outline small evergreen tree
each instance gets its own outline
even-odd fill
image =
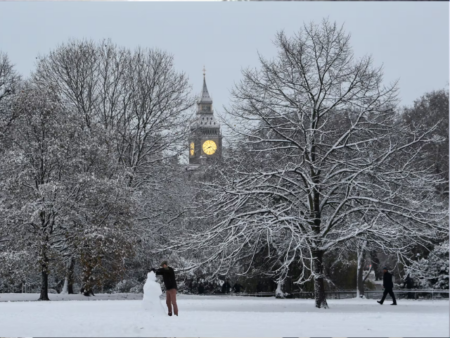
[[[446,241],[436,246],[429,254],[427,258],[423,258],[413,263],[408,270],[407,270],[411,277],[415,279],[418,286],[425,288],[444,289],[449,289],[449,242]]]

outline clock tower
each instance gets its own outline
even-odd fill
[[[214,116],[212,105],[213,102],[208,92],[205,76],[205,70],[203,70],[203,84],[202,93],[200,99],[197,103],[197,109],[196,116],[191,126],[189,141],[189,165],[193,168],[204,164],[214,158],[217,159],[222,157],[222,137],[219,123]]]

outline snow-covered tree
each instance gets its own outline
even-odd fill
[[[190,87],[185,74],[174,71],[173,57],[159,50],[137,49],[133,52],[117,46],[106,40],[99,43],[87,41],[72,41],[61,46],[40,58],[33,80],[36,85],[50,88],[62,103],[70,116],[69,122],[74,127],[72,142],[79,152],[74,155],[77,161],[73,163],[70,179],[66,179],[65,194],[70,202],[66,208],[57,245],[66,262],[68,282],[73,274],[74,264],[84,264],[83,274],[89,276],[99,261],[113,265],[116,256],[99,253],[94,258],[88,255],[86,250],[82,252],[79,243],[84,237],[79,235],[80,230],[89,231],[94,225],[90,213],[95,213],[95,207],[101,208],[102,204],[84,206],[86,184],[99,188],[98,193],[105,191],[101,186],[114,178],[117,189],[126,189],[128,202],[133,211],[126,220],[132,224],[133,232],[127,230],[120,242],[116,241],[117,248],[132,242],[134,255],[127,255],[119,271],[124,274],[124,264],[129,264],[130,270],[136,269],[141,274],[159,259],[157,255],[150,255],[171,231],[176,228],[179,214],[183,215],[183,173],[179,171],[178,155],[184,149],[190,108],[194,102],[190,95]],[[95,180],[90,180],[91,175],[95,175]],[[114,269],[102,270],[113,272]],[[88,194],[90,200],[94,195]]]
[[[272,273],[282,276],[294,261],[302,271],[298,282],[314,281],[316,307],[327,307],[324,285],[324,255],[347,243],[370,236],[371,240],[387,250],[395,250],[399,243],[416,243],[447,234],[446,217],[446,204],[435,200],[434,189],[441,181],[422,166],[412,165],[424,145],[429,142],[428,135],[435,127],[422,131],[397,123],[395,111],[397,85],[383,86],[382,69],[374,67],[370,57],[356,58],[352,53],[349,36],[335,24],[325,21],[320,25],[309,24],[293,37],[288,37],[282,32],[275,37],[279,55],[273,61],[260,57],[261,68],[244,70],[242,82],[233,90],[233,103],[224,120],[240,141],[236,146],[243,151],[227,166],[214,168],[217,173],[214,181],[205,185],[202,214],[212,225],[201,233],[192,236],[185,246],[203,251],[208,261],[214,260],[218,263],[217,271],[225,271],[238,262],[245,264],[247,272],[251,267],[255,256],[266,249],[267,259],[273,261]]]
[[[189,125],[188,120],[194,101],[190,94],[190,87],[186,74],[175,71],[173,57],[165,52],[154,49],[137,49],[133,52],[115,45],[109,39],[96,43],[89,41],[72,41],[59,47],[40,59],[34,78],[37,83],[52,87],[62,102],[80,115],[85,129],[98,128],[108,149],[115,157],[118,165],[127,171],[130,186],[137,187],[148,182],[151,177],[160,169],[159,164],[162,160],[178,154],[184,149]]]
[[[444,242],[435,246],[428,255],[427,258],[421,258],[415,261],[406,269],[406,273],[410,275],[410,277],[416,280],[418,286],[425,288],[444,289],[449,289],[449,241]]]
[[[58,212],[57,201],[60,194],[60,180],[65,164],[65,152],[62,133],[64,133],[62,107],[55,96],[49,90],[41,90],[32,85],[28,84],[19,95],[14,107],[18,116],[16,125],[11,135],[13,145],[5,154],[2,162],[2,171],[7,178],[3,183],[5,197],[2,204],[2,214],[4,218],[2,229],[12,246],[19,252],[25,249],[38,259],[42,279],[40,300],[48,300],[48,284],[49,262],[55,254],[51,247],[51,241],[56,229],[56,219]]]
[[[431,142],[424,147],[420,155],[423,160],[431,167],[434,172],[442,177],[444,183],[440,186],[439,193],[443,194],[448,196],[449,164],[449,91],[448,90],[440,90],[427,93],[415,101],[412,107],[406,107],[402,112],[400,116],[403,122],[408,125],[417,127],[424,131],[437,125],[432,134],[433,138]]]
[[[88,129],[84,128],[77,113],[61,101],[53,89],[31,81],[18,96],[14,108],[19,112],[11,133],[13,141],[2,164],[2,171],[5,175],[2,181],[5,194],[1,210],[4,219],[2,223],[2,232],[8,240],[8,251],[19,252],[24,250],[37,259],[42,276],[40,300],[48,300],[48,276],[63,264],[67,265],[67,289],[70,290],[75,258],[83,269],[82,285],[87,295],[91,293],[93,285],[98,285],[104,278],[122,270],[124,257],[130,256],[132,242],[136,235],[130,230],[132,223],[132,192],[127,186],[126,171],[117,169],[115,158],[104,144],[101,131],[95,124]]]

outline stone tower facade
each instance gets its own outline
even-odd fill
[[[197,110],[195,119],[192,124],[189,139],[189,165],[193,168],[207,163],[209,159],[216,158],[221,158],[222,154],[222,137],[219,123],[214,116],[213,103],[208,91],[204,72],[203,77],[203,86],[201,98],[197,103]]]

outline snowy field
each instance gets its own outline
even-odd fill
[[[121,336],[210,337],[294,337],[331,336],[338,337],[359,336],[363,337],[376,336],[403,337],[449,337],[449,301],[423,301],[401,300],[398,307],[390,306],[390,299],[382,307],[373,300],[329,300],[330,310],[315,309],[312,300],[282,300],[271,298],[262,298],[227,296],[189,296],[179,295],[178,300],[180,312],[180,317],[157,316],[143,310],[141,295],[135,294],[103,295],[87,298],[80,295],[49,295],[53,301],[47,302],[27,301],[38,299],[38,294],[0,294],[0,335],[9,337],[54,336]]]

